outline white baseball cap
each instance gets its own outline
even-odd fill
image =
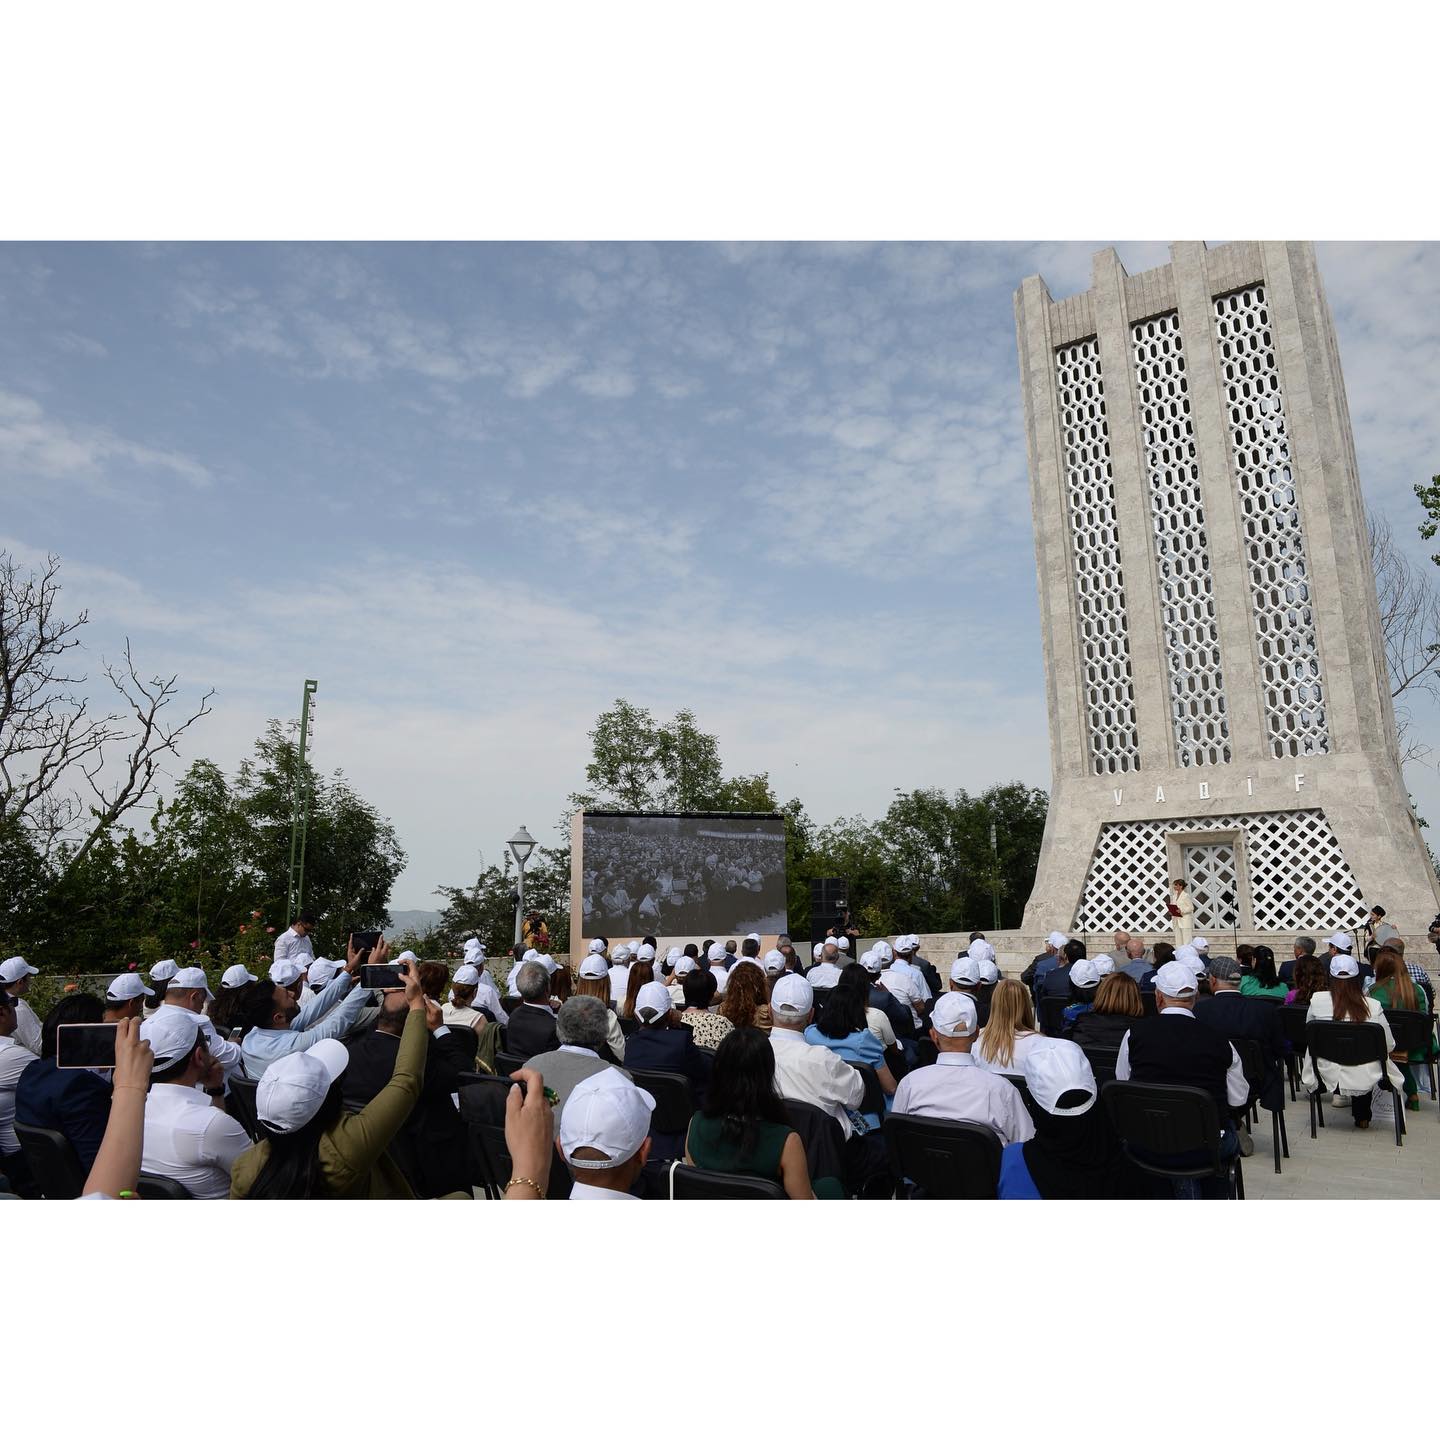
[[[911,932],[897,938],[894,949],[903,954],[909,954],[915,952],[919,947],[918,936]]]
[[[1207,937],[1200,935],[1196,935],[1191,942],[1196,950],[1204,954],[1208,949],[1210,943]]]
[[[273,962],[269,970],[269,978],[274,984],[284,987],[290,986],[303,977],[304,971],[297,961],[289,959],[281,959]]]
[[[1154,984],[1157,991],[1174,998],[1195,994],[1198,988],[1196,976],[1190,965],[1177,959],[1166,963],[1157,970],[1154,977]]]
[[[684,952],[680,946],[671,946],[667,951],[664,963],[674,966],[675,962],[682,958]]]
[[[144,985],[139,974],[132,972],[127,972],[116,977],[110,984],[106,992],[106,1000],[122,1002],[136,998],[142,995],[152,996],[155,992]]]
[[[1094,962],[1087,958],[1083,958],[1072,963],[1068,972],[1071,985],[1083,989],[1095,988],[1100,982],[1100,974]]]
[[[198,967],[189,967],[182,970],[178,970],[170,983],[170,988],[179,990],[188,989],[203,989],[208,997],[213,998],[204,970]]]
[[[325,1038],[305,1050],[292,1052],[271,1063],[260,1079],[256,1093],[257,1118],[271,1128],[286,1134],[300,1129],[318,1113],[332,1086],[344,1072],[351,1054],[337,1039]]]
[[[177,962],[172,959],[164,959],[156,964],[149,973],[149,979],[153,982],[164,982],[169,980],[177,973],[178,967]]]
[[[884,958],[878,950],[873,948],[860,954],[858,962],[864,969],[873,974],[878,974],[883,969]]]
[[[953,1038],[962,1038],[974,1034],[978,1023],[976,1007],[972,998],[960,992],[951,991],[943,993],[937,1000],[930,1016],[930,1023],[940,1034]]]
[[[1353,956],[1348,954],[1331,957],[1329,968],[1330,975],[1335,978],[1353,978],[1359,976],[1359,965]]]
[[[648,943],[644,943],[639,946],[636,957],[642,961],[653,961],[656,956],[656,948]]]
[[[1108,955],[1104,955],[1094,958],[1091,962],[1099,975],[1102,979],[1115,971],[1115,963],[1112,957]]]
[[[0,983],[12,984],[29,975],[35,975],[39,973],[38,968],[29,965],[21,956],[15,956],[6,960],[0,967]]]
[[[697,967],[697,963],[694,957],[687,956],[682,953],[681,957],[675,962],[673,974],[679,978],[693,972]]]
[[[842,935],[836,938],[836,943],[840,951],[848,952],[850,948],[850,943],[847,936]]]
[[[144,1021],[140,1028],[140,1037],[150,1043],[157,1068],[162,1068],[188,1054],[195,1046],[198,1034],[204,1022],[203,1017],[182,1006],[165,1004],[160,1006],[153,1017]]]
[[[1063,933],[1058,931],[1053,931],[1047,937],[1047,944],[1058,950],[1068,943],[1069,937]]]
[[[711,944],[707,953],[707,959],[711,962],[722,961],[726,959],[728,954],[723,945],[717,942]]]
[[[237,989],[247,984],[257,982],[259,977],[251,973],[244,964],[236,964],[227,968],[224,972],[221,979],[221,987],[227,989]]]
[[[1174,959],[1192,965],[1200,957],[1193,944],[1186,944],[1175,948]]]
[[[605,945],[598,937],[589,941],[587,949],[589,954],[604,954],[605,949]]]
[[[792,1019],[805,1015],[814,1009],[814,987],[802,976],[793,973],[783,975],[776,983],[770,999],[772,1014],[782,1014]]]
[[[1098,1088],[1090,1062],[1081,1048],[1072,1042],[1057,1039],[1030,1047],[1021,1066],[1030,1097],[1047,1113],[1058,1116],[1083,1115],[1093,1107],[1098,1096]],[[1082,1091],[1089,1097],[1081,1104],[1063,1107],[1059,1103],[1061,1097],[1072,1091]]]
[[[876,941],[872,948],[874,953],[880,956],[883,961],[893,960],[893,952],[889,943],[882,939]]]
[[[663,1018],[673,1007],[673,1000],[666,985],[653,980],[642,985],[637,994],[635,1004],[635,1012],[645,1024],[651,1024]]]
[[[832,936],[827,938],[822,942],[822,949],[832,947],[839,949],[839,941],[837,937]]]
[[[953,963],[950,972],[950,979],[952,983],[979,984],[981,978],[979,960],[968,955],[958,957]]]
[[[533,948],[529,948],[523,954],[521,964],[533,961],[540,961],[542,957],[538,951]],[[409,951],[399,957],[401,959],[409,958]]]
[[[812,959],[816,961],[820,960],[823,954],[824,948],[823,942],[817,942],[812,947]]]
[[[633,947],[628,943],[621,943],[611,948],[612,959],[618,961],[622,961],[632,956],[634,952]]]
[[[1329,939],[1327,944],[1348,954],[1352,949],[1352,937],[1342,933],[1335,933]]]
[[[784,970],[787,962],[783,953],[777,949],[772,949],[765,954],[763,968],[768,973],[779,973]]]
[[[317,957],[309,966],[307,972],[307,982],[313,986],[322,986],[330,981],[344,967],[325,957]]]
[[[761,943],[761,936],[756,932],[751,932],[744,938],[755,941],[757,944]]]
[[[465,963],[458,967],[454,975],[452,983],[461,986],[479,986],[481,976],[479,968],[471,963]]]
[[[534,956],[534,963],[538,963],[542,965],[548,973],[553,975],[559,968],[558,963],[547,953],[536,952]]]
[[[994,962],[996,955],[993,945],[982,937],[971,942],[966,953],[972,958],[979,962],[987,961]]]
[[[579,968],[579,978],[599,979],[608,976],[609,968],[603,955],[596,953],[586,955]]]
[[[1000,978],[998,966],[994,959],[981,959],[979,963],[982,982],[989,984],[997,984]]]
[[[577,1170],[612,1169],[633,1157],[648,1136],[655,1100],[649,1093],[635,1086],[616,1067],[608,1067],[577,1085],[560,1111],[559,1144],[567,1163]],[[604,1158],[575,1159],[573,1152],[586,1148],[598,1151]]]

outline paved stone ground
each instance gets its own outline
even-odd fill
[[[1304,1090],[1297,1102],[1291,1103],[1287,1086],[1285,1118],[1291,1158],[1282,1160],[1283,1174],[1274,1174],[1270,1118],[1262,1109],[1254,1131],[1255,1153],[1243,1163],[1247,1199],[1414,1199],[1440,1196],[1440,1125],[1435,1104],[1422,1088],[1420,1112],[1404,1112],[1407,1125],[1403,1146],[1396,1148],[1391,1113],[1383,1109],[1384,1097],[1377,1096],[1374,1119],[1368,1132],[1356,1130],[1348,1108],[1326,1107],[1326,1128],[1311,1139]]]

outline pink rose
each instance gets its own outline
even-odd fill
[[[256,910],[251,912],[252,919],[258,919],[262,918],[262,911]]]
[[[274,927],[267,927],[266,933],[273,935],[275,931]]]
[[[247,927],[242,924],[239,928],[239,933],[244,934],[246,931]]]
[[[191,942],[190,943],[190,947],[193,951],[193,949],[198,949],[199,944],[198,940]]]

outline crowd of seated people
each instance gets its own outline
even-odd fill
[[[1306,1056],[1299,1079],[1369,1127],[1377,1085],[1388,1081],[1416,1110],[1436,1042],[1396,1052],[1387,1012],[1433,1013],[1433,985],[1393,932],[1361,962],[1344,933],[1319,946],[1302,936],[1285,967],[1262,944],[1213,955],[1203,936],[1178,947],[1117,932],[1114,952],[1090,957],[1083,942],[1056,932],[1020,978],[1001,977],[992,945],[977,933],[951,964],[947,983],[911,934],[852,955],[845,935],[817,945],[807,961],[788,943],[761,954],[758,936],[660,950],[652,936],[631,947],[593,940],[576,970],[523,946],[498,985],[475,938],[455,967],[402,954],[396,987],[372,992],[360,984],[360,965],[390,959],[383,940],[370,956],[350,948],[344,964],[281,956],[264,977],[232,965],[212,992],[204,970],[167,963],[116,977],[100,995],[69,993],[38,1016],[24,999],[36,969],[17,956],[0,968],[0,1192],[29,1199],[43,1193],[24,1138],[54,1131],[94,1191],[120,1194],[102,1160],[112,1127],[140,1125],[133,1169],[175,1183],[193,1198],[464,1198],[480,1193],[459,1091],[485,1075],[511,1078],[505,1120],[517,1137],[504,1198],[545,1198],[552,1143],[571,1172],[570,1199],[660,1198],[671,1158],[700,1170],[769,1182],[788,1199],[895,1195],[913,1188],[886,1146],[886,1129],[913,1117],[979,1126],[999,1142],[1001,1199],[1225,1194],[1225,1176],[1160,1182],[1116,1131],[1101,1094],[1106,1080],[1196,1088],[1213,1100],[1219,1161],[1254,1152],[1241,1118],[1253,1106],[1282,1109],[1289,1048],[1281,1008],[1300,1006],[1307,1020],[1380,1025],[1388,1058],[1354,1067]],[[114,1068],[63,1068],[56,1049],[64,1025],[115,1025]],[[654,1121],[659,1081],[681,1082],[690,1118],[662,1134]],[[1247,1079],[1237,1044],[1257,1045],[1262,1071]],[[142,1067],[145,1095],[138,1107],[133,1094]]]

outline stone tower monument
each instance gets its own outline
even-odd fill
[[[1094,256],[1091,289],[1056,303],[1038,276],[1022,282],[1016,310],[1045,656],[1052,766],[1051,804],[1025,931],[1168,933],[1166,904],[1173,879],[1187,880],[1198,932],[1232,941],[1264,939],[1285,959],[1293,935],[1355,929],[1378,902],[1405,934],[1424,933],[1440,897],[1402,777],[1362,500],[1335,335],[1311,244],[1267,242],[1206,246],[1174,244],[1169,265],[1130,277],[1112,249]]]

